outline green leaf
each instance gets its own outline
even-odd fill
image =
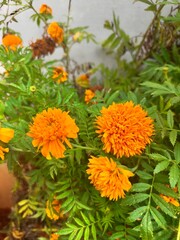
[[[81,228],[74,240],[80,240],[82,238],[84,230],[84,228]]]
[[[125,231],[121,232],[117,232],[111,235],[109,239],[110,240],[116,240],[125,236]]]
[[[174,126],[174,122],[173,113],[170,109],[167,113],[167,121],[168,125],[172,130]]]
[[[86,225],[78,218],[74,217],[75,222],[80,226],[84,227]]]
[[[161,195],[162,194],[175,198],[179,197],[178,196],[176,192],[175,194],[175,191],[168,187],[164,184],[158,183],[154,183],[154,190],[155,188],[157,192],[158,191]]]
[[[71,195],[73,193],[71,192],[73,191],[70,190],[66,191],[63,193],[59,195],[58,194],[56,198],[58,199],[62,199],[67,197]]]
[[[89,225],[90,223],[90,221],[87,217],[82,211],[81,213],[82,217],[85,223]]]
[[[170,133],[169,135],[169,139],[172,145],[174,146],[176,142],[177,136],[177,130],[173,129]]]
[[[136,173],[140,178],[147,180],[152,179],[152,175],[146,172],[138,170]]]
[[[126,198],[122,200],[122,205],[133,205],[137,203],[142,202],[149,198],[149,195],[144,193],[139,193],[129,196],[126,197]]]
[[[140,218],[142,218],[142,215],[146,212],[147,208],[147,206],[143,206],[141,207],[140,207],[136,209],[132,212],[131,212],[129,217],[127,218],[132,222],[133,222]]]
[[[172,188],[174,188],[177,183],[179,178],[180,178],[180,172],[177,164],[174,163],[171,167],[170,169],[169,176],[169,181]]]
[[[73,229],[69,228],[65,228],[60,230],[57,232],[59,235],[68,235],[73,232]]]
[[[141,222],[141,229],[142,239],[145,240],[153,240],[153,228],[150,214],[148,211],[143,218]]]
[[[108,98],[107,103],[108,106],[114,102],[120,94],[119,91],[120,90],[116,91]]]
[[[84,240],[89,240],[90,233],[90,229],[88,225],[85,229],[84,234]]]
[[[102,47],[106,48],[106,46],[107,48],[109,44],[115,39],[116,35],[117,34],[113,33],[102,43]]]
[[[146,183],[137,183],[133,184],[133,185],[131,189],[132,192],[142,192],[147,190],[150,189],[151,185]]]
[[[78,230],[74,230],[68,238],[68,240],[74,240],[76,235],[77,235]]]
[[[93,209],[84,204],[78,201],[76,201],[76,204],[82,209],[91,210]]]
[[[162,214],[155,208],[151,206],[150,209],[151,214],[154,220],[155,220],[159,227],[164,228],[162,229],[166,229],[166,221]]]
[[[157,164],[154,170],[155,175],[156,174],[166,169],[168,166],[170,162],[166,160],[164,161],[163,161]]]
[[[93,240],[97,240],[97,237],[96,228],[94,224],[92,224],[91,231],[93,238]]]
[[[151,158],[149,159],[152,159],[156,161],[163,161],[168,160],[166,157],[158,153],[151,153],[153,154],[149,154],[147,155]]]
[[[173,210],[169,205],[163,198],[156,194],[152,194],[152,198],[153,200],[160,209],[166,214],[174,218],[176,218],[175,214],[174,214]]]
[[[68,197],[66,201],[63,202],[61,206],[62,209],[66,209],[67,206],[74,200],[74,196],[69,196],[71,197]]]
[[[178,142],[177,142],[174,148],[174,153],[175,159],[177,163],[180,163],[180,143]]]

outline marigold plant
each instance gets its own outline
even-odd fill
[[[51,23],[50,23],[47,29],[47,32],[52,39],[57,43],[60,44],[63,40],[64,36],[64,32],[62,28],[61,28],[57,22],[53,22]]]

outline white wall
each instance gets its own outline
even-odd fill
[[[142,34],[146,29],[152,18],[152,13],[143,10],[147,5],[138,2],[134,4],[132,0],[72,0],[71,12],[71,16],[73,20],[70,25],[74,27],[79,26],[89,26],[89,32],[93,33],[96,37],[96,39],[99,43],[103,41],[110,33],[109,31],[103,28],[104,20],[111,20],[113,11],[115,12],[116,16],[119,16],[122,28],[131,36],[136,36]],[[29,18],[32,12],[28,11],[21,14],[17,17],[18,23],[13,23],[8,26],[13,29],[21,33],[22,38],[25,46],[27,45],[41,36],[42,29],[37,27]],[[104,53],[102,52],[101,47],[94,44],[87,44],[78,44],[72,51],[72,55],[79,63],[83,63],[89,61],[97,63],[105,61],[109,62],[105,57]],[[50,0],[52,1],[44,0],[34,0],[34,5],[38,12],[42,3],[45,3],[50,6],[53,10],[53,14],[55,21],[66,21],[69,0]],[[62,54],[58,49],[53,56],[50,56],[50,59],[55,57],[58,58]],[[5,8],[0,10],[0,14],[1,13],[6,10]]]

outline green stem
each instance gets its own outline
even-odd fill
[[[180,238],[180,220],[179,218],[179,223],[177,236],[177,240],[179,240]]]

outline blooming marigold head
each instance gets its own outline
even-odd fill
[[[55,198],[54,199],[51,203],[49,200],[46,203],[46,208],[45,210],[48,217],[49,218],[53,220],[58,220],[59,218],[63,218],[64,216],[62,211],[60,211],[61,205],[60,201]]]
[[[85,102],[88,104],[90,101],[95,95],[95,94],[92,90],[88,89],[86,89],[85,92]]]
[[[153,124],[153,120],[147,116],[147,112],[142,109],[140,105],[134,106],[133,101],[117,104],[114,103],[107,108],[103,107],[101,111],[102,115],[97,117],[96,123],[98,130],[96,131],[99,135],[104,145],[105,152],[109,153],[109,152],[119,157],[125,156],[128,157],[141,154],[145,148],[147,144],[151,143],[151,137],[154,131]]]
[[[53,74],[52,78],[56,80],[57,83],[59,83],[67,81],[68,75],[68,74],[62,66],[58,66],[60,67],[55,67],[53,70]]]
[[[42,4],[39,10],[40,14],[47,14],[52,15],[52,8],[45,4]]]
[[[38,114],[33,118],[33,122],[30,126],[30,131],[26,134],[34,139],[33,140],[32,143],[34,147],[38,147],[38,150],[40,150],[43,156],[47,158],[47,159],[51,159],[51,155],[52,156],[57,159],[59,158],[63,158],[64,156],[65,148],[66,150],[64,143],[68,145],[70,148],[72,147],[68,139],[69,138],[77,138],[77,134],[79,130],[79,129],[75,123],[74,119],[73,119],[69,116],[68,112],[64,112],[60,109],[54,108],[55,109],[49,108],[47,109],[49,110],[44,110],[44,111]]]
[[[117,165],[111,158],[109,159],[106,157],[94,157],[92,156],[90,160],[89,158],[88,169],[85,171],[90,175],[89,178],[92,183],[98,191],[100,191],[102,197],[107,197],[111,200],[116,200],[116,201],[120,198],[124,198],[125,196],[125,191],[129,191],[132,185],[131,184],[128,178],[134,176],[134,174],[130,171],[118,166]]]
[[[6,143],[8,143],[14,136],[14,130],[9,128],[0,128],[0,141]],[[0,147],[0,157],[3,161],[4,159],[4,153],[5,153],[9,152],[9,148],[3,148],[1,145]]]
[[[63,41],[64,33],[63,29],[59,26],[57,22],[53,22],[50,24],[49,25],[47,29],[47,31],[50,36],[55,42],[59,44]]]
[[[20,37],[13,34],[8,34],[4,36],[2,40],[3,45],[7,48],[10,48],[12,50],[16,50],[17,47],[22,45],[22,41]]]

